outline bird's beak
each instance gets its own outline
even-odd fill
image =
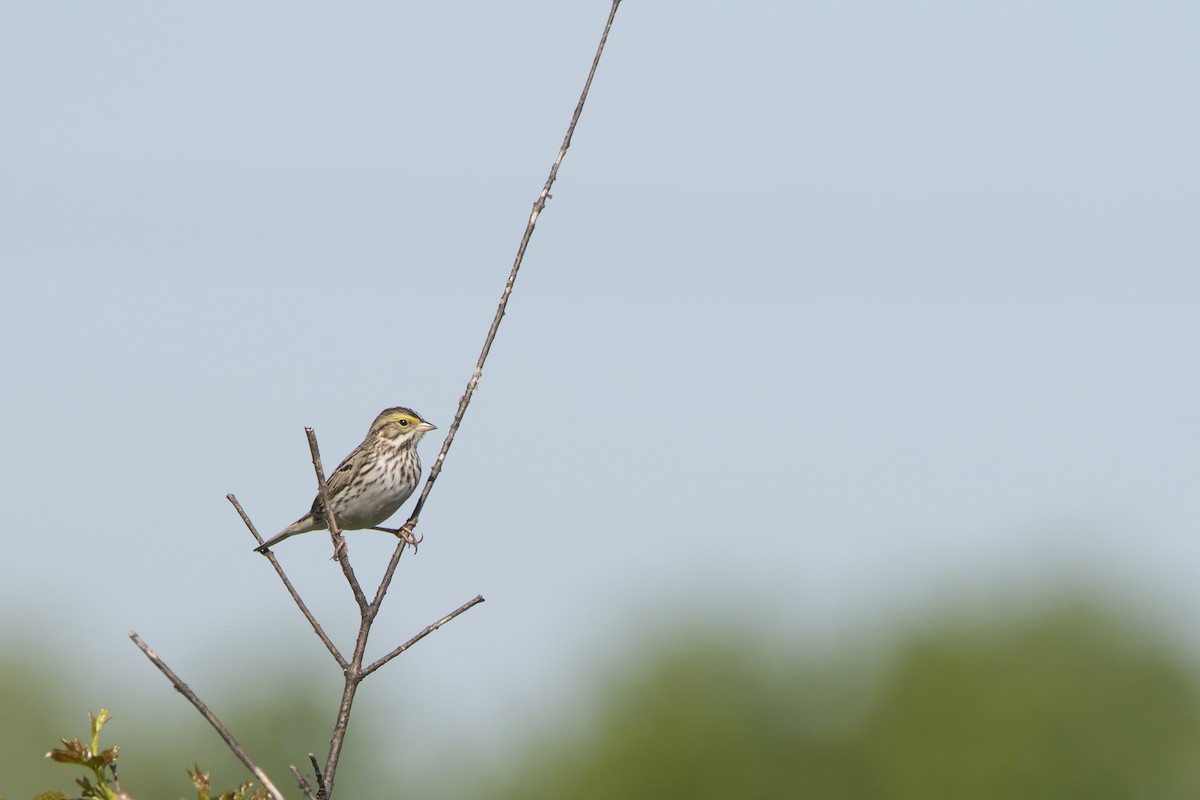
[[[426,432],[438,429],[437,427],[431,423],[427,422],[422,422],[418,424],[416,430],[419,432]]]

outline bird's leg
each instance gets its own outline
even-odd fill
[[[345,558],[347,551],[346,539],[340,535],[337,538],[333,555],[330,560],[339,561],[339,562]]]
[[[416,536],[413,531],[405,525],[395,529],[377,526],[372,528],[373,530],[390,533],[401,539],[408,544],[413,547],[415,554],[419,545],[423,540],[423,536]]]

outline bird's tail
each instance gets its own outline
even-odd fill
[[[259,546],[255,548],[255,552],[264,553],[272,547],[284,540],[294,535],[315,530],[315,521],[313,516],[310,512]]]

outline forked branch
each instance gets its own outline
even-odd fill
[[[477,596],[421,631],[409,640],[365,667],[363,663],[370,630],[393,578],[407,542],[402,533],[372,600],[368,602],[350,563],[346,545],[332,513],[326,513],[327,520],[335,554],[360,611],[360,624],[352,655],[347,659],[333,643],[308,608],[271,551],[264,552],[290,595],[343,673],[345,681],[343,695],[331,736],[330,747],[323,773],[313,755],[309,755],[316,781],[316,793],[293,765],[292,770],[303,793],[311,800],[327,800],[333,793],[335,776],[357,688],[364,679],[437,629],[485,600]],[[545,207],[580,118],[621,0],[612,0],[612,5],[583,88],[559,150],[542,189],[535,201],[492,322],[449,429],[411,514],[401,530],[412,535],[477,387],[539,217]],[[130,636],[151,660],[212,724],[228,745],[276,800],[283,797],[215,716],[134,633]],[[313,428],[306,428],[321,503],[326,510],[330,509],[326,480]],[[259,545],[264,541],[235,497],[231,493],[228,498]]]
[[[294,601],[311,626],[318,637],[326,647],[341,669],[345,670],[348,665],[346,660],[315,618],[296,590],[272,551],[268,550],[264,554],[270,562]],[[231,503],[254,538],[261,545],[264,541],[240,504],[235,495],[231,493],[226,496]]]

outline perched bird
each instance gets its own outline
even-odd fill
[[[377,416],[364,440],[341,463],[327,479],[327,493],[340,530],[376,528],[396,512],[411,495],[418,484],[422,470],[416,446],[425,433],[437,428],[411,409],[396,406],[385,410]],[[257,552],[262,553],[287,538],[297,534],[329,528],[319,493],[308,513],[257,548]]]

